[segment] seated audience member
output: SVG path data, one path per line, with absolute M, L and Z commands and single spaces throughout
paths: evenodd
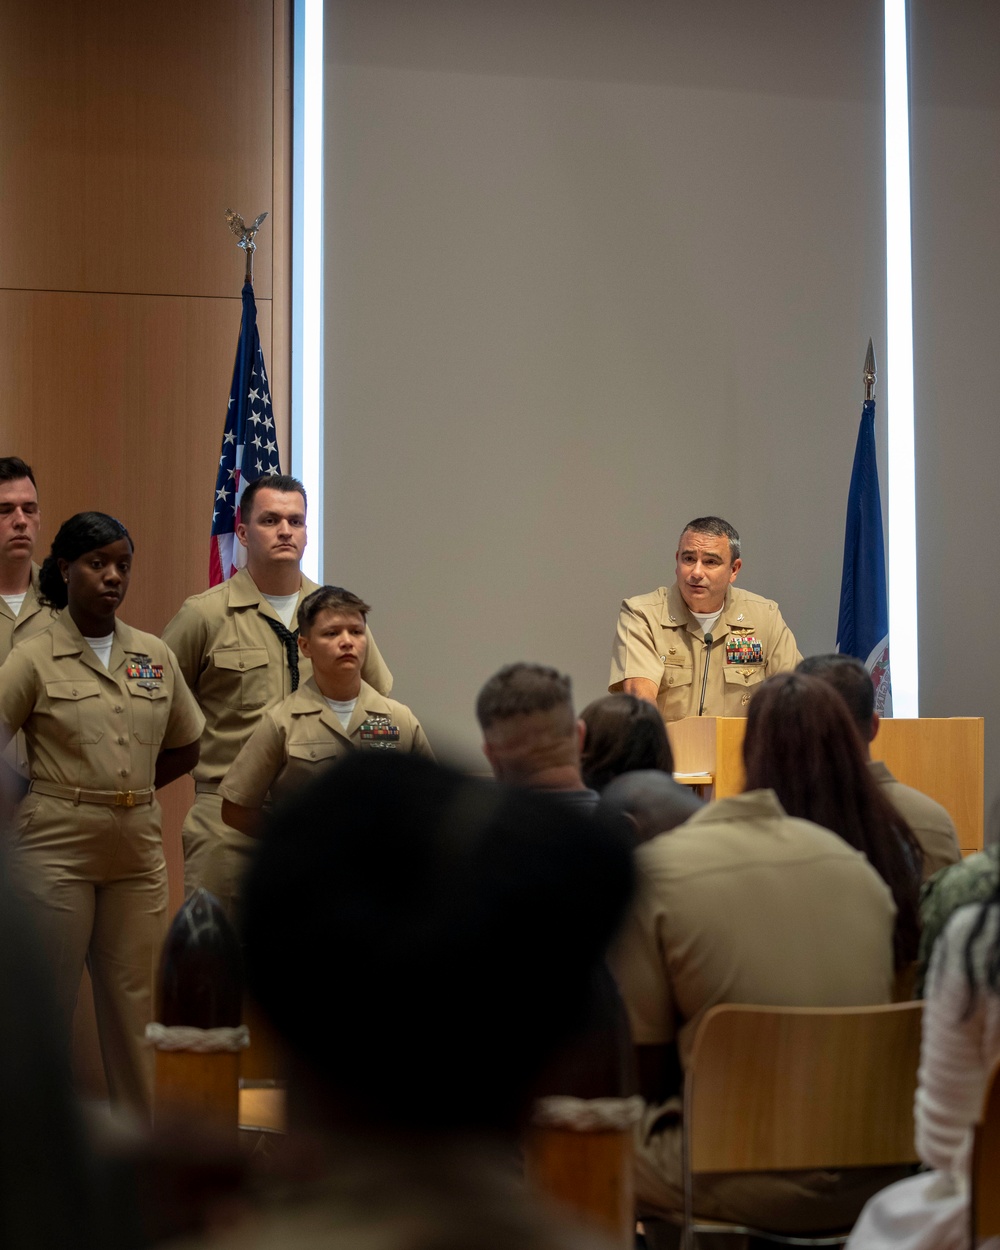
M 637 1134 L 636 1181 L 640 1214 L 677 1217 L 683 1208 L 680 1103 L 670 1079 L 678 1053 L 683 1072 L 698 1025 L 707 1009 L 724 1002 L 806 1006 L 873 1005 L 890 1001 L 893 992 L 895 907 L 889 888 L 866 859 L 833 832 L 785 812 L 773 790 L 754 790 L 706 805 L 683 824 L 637 848 L 640 883 L 636 906 L 611 959 L 631 1021 L 642 1090 L 649 1107 Z M 849 1225 L 868 1196 L 889 1179 L 883 1171 L 864 1170 L 701 1176 L 695 1185 L 695 1210 L 701 1216 L 749 1223 L 780 1232 L 813 1231 Z M 657 1246 L 676 1245 L 675 1230 L 654 1219 L 646 1230 Z M 832 691 L 821 687 L 831 703 L 841 706 Z M 799 754 L 808 770 L 808 751 Z
M 925 881 L 947 865 L 957 863 L 961 857 L 955 825 L 945 808 L 927 795 L 898 781 L 882 761 L 870 759 L 870 744 L 878 733 L 880 718 L 874 709 L 874 689 L 870 675 L 860 661 L 850 655 L 830 654 L 808 657 L 798 665 L 796 672 L 820 678 L 834 688 L 844 700 L 862 739 L 869 770 L 890 803 L 908 824 L 923 852 L 924 858 L 923 876 Z
M 582 780 L 580 761 L 584 727 L 573 711 L 571 680 L 551 667 L 517 662 L 501 669 L 484 684 L 477 697 L 476 714 L 484 738 L 483 750 L 497 780 L 559 794 L 561 800 L 588 809 L 597 804 L 599 795 Z
M 951 915 L 961 907 L 989 899 L 1000 887 L 1000 842 L 995 842 L 983 851 L 972 855 L 938 873 L 922 887 L 920 903 L 921 920 L 922 924 L 915 991 L 916 997 L 922 994 L 927 970 L 936 943 Z
M 654 704 L 633 695 L 616 693 L 591 702 L 583 711 L 580 717 L 586 728 L 581 760 L 583 778 L 586 785 L 599 792 L 613 779 L 624 773 L 640 770 L 659 770 L 669 775 L 673 774 L 673 755 L 662 717 Z
M 795 673 L 784 673 L 762 682 L 750 703 L 743 749 L 747 790 L 772 788 L 785 812 L 828 828 L 864 855 L 891 889 L 897 911 L 894 945 L 897 972 L 909 968 L 916 960 L 919 938 L 918 902 L 922 853 L 905 820 L 889 802 L 867 768 L 863 745 L 843 700 L 823 680 Z
M 312 662 L 312 675 L 292 694 L 266 713 L 229 768 L 218 791 L 222 797 L 222 819 L 244 834 L 255 835 L 259 826 L 261 809 L 272 786 L 277 797 L 303 784 L 335 759 L 356 749 L 384 753 L 413 752 L 434 758 L 426 736 L 409 708 L 376 692 L 361 676 L 366 654 L 368 605 L 352 592 L 333 586 L 322 586 L 303 600 L 298 610 L 298 645 L 303 656 Z
M 592 1246 L 590 1237 L 561 1225 L 535 1205 L 516 1173 L 515 1144 L 542 1070 L 583 1017 L 593 974 L 628 905 L 634 877 L 630 849 L 616 828 L 525 791 L 470 779 L 420 758 L 356 753 L 326 771 L 271 815 L 246 883 L 243 931 L 249 989 L 289 1051 L 288 1110 L 292 1136 L 321 1143 L 316 1176 L 250 1211 L 242 1223 L 207 1244 L 264 1250 L 300 1246 L 464 1249 L 473 1244 L 534 1250 Z M 329 837 L 333 812 L 338 836 Z
M 636 845 L 640 844 L 683 823 L 703 807 L 704 803 L 689 788 L 678 784 L 666 773 L 652 770 L 625 773 L 612 781 L 604 788 L 598 807 L 599 811 L 625 816 L 633 828 Z
M 933 952 L 927 984 L 918 1089 L 915 1104 L 916 1146 L 922 1162 L 932 1170 L 899 1182 L 878 1193 L 867 1205 L 848 1243 L 849 1250 L 965 1250 L 969 1245 L 968 1188 L 972 1130 L 980 1112 L 989 1075 L 1000 1056 L 1000 894 L 996 890 L 986 902 L 963 906 L 950 917 Z M 997 1247 L 1000 1239 L 992 1238 L 980 1246 Z

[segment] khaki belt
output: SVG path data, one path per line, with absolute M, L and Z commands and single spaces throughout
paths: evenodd
M 110 806 L 132 807 L 149 804 L 153 801 L 154 788 L 131 791 L 92 790 L 35 780 L 30 783 L 29 791 L 45 795 L 70 800 L 75 804 L 86 803 Z
M 220 783 L 195 782 L 195 794 L 218 794 Z

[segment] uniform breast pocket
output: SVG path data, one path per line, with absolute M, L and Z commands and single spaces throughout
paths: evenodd
M 147 689 L 130 682 L 128 689 L 132 719 L 132 733 L 137 741 L 144 744 L 157 746 L 162 742 L 166 729 L 170 703 L 167 691 L 162 684 Z
M 347 743 L 341 744 L 330 740 L 324 741 L 289 743 L 288 754 L 290 760 L 294 760 L 304 766 L 317 764 L 321 765 L 347 753 L 348 749 Z
M 690 714 L 691 690 L 693 678 L 693 669 L 682 664 L 665 665 L 657 698 L 658 705 L 663 716 L 668 720 L 676 720 Z
M 239 710 L 260 709 L 268 704 L 268 653 L 264 647 L 219 648 L 211 654 L 215 680 L 221 698 L 224 703 Z
M 727 663 L 724 667 L 725 689 L 725 716 L 745 716 L 747 708 L 754 690 L 764 679 L 766 675 L 764 664 L 739 664 Z
M 46 683 L 46 693 L 50 703 L 51 713 L 70 745 L 91 745 L 100 742 L 105 732 L 105 718 L 98 681 L 85 679 L 52 681 Z

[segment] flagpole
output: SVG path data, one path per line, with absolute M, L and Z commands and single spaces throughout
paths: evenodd
M 238 241 L 238 246 L 246 252 L 245 283 L 253 285 L 253 256 L 256 249 L 255 237 L 261 225 L 268 215 L 267 211 L 261 213 L 248 227 L 241 216 L 228 208 L 225 213 L 227 222 Z
M 863 369 L 863 379 L 865 386 L 865 402 L 873 401 L 875 397 L 875 385 L 877 380 L 876 363 L 872 339 L 869 338 Z

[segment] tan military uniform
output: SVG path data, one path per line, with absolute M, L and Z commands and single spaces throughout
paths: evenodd
M 0 595 L 0 665 L 6 659 L 15 644 L 46 629 L 55 618 L 56 613 L 39 602 L 38 593 L 39 566 L 32 564 L 30 584 L 16 619 L 5 599 Z M 27 758 L 23 735 L 19 733 L 14 741 L 8 745 L 3 754 L 4 761 L 23 776 L 27 777 Z
M 245 807 L 261 808 L 270 790 L 276 799 L 311 781 L 329 762 L 358 750 L 414 752 L 433 759 L 433 752 L 420 724 L 407 706 L 382 696 L 364 682 L 346 730 L 319 690 L 312 677 L 297 691 L 266 713 L 228 771 L 219 791 L 223 798 Z
M 280 620 L 244 568 L 227 581 L 188 599 L 165 628 L 163 638 L 176 654 L 182 672 L 206 718 L 199 763 L 194 772 L 196 797 L 183 825 L 186 890 L 205 884 L 223 898 L 221 879 L 231 879 L 252 850 L 253 840 L 224 825 L 218 785 L 266 711 L 293 692 L 285 647 L 264 618 Z M 392 690 L 392 678 L 371 635 L 366 630 L 368 647 L 361 676 L 385 696 Z M 298 602 L 319 587 L 303 576 Z M 311 663 L 299 654 L 300 682 L 311 674 Z M 207 880 L 208 858 L 221 841 L 212 875 Z M 236 861 L 231 872 L 225 865 L 228 859 Z
M 619 691 L 627 678 L 646 678 L 658 686 L 657 705 L 667 723 L 698 714 L 706 653 L 702 629 L 683 600 L 678 584 L 623 601 L 613 649 L 609 691 Z M 794 669 L 802 658 L 775 602 L 730 585 L 720 617 L 714 628 L 704 712 L 705 716 L 745 717 L 753 688 L 772 674 Z
M 895 907 L 890 891 L 866 859 L 831 832 L 785 814 L 772 790 L 761 790 L 711 803 L 681 826 L 644 844 L 636 851 L 641 877 L 639 896 L 612 961 L 638 1046 L 678 1042 L 682 1067 L 686 1064 L 698 1024 L 709 1007 L 725 1002 L 799 1006 L 838 1006 L 887 1003 L 892 999 Z M 765 1220 L 764 1227 L 813 1228 L 849 1223 L 861 1207 L 855 1181 L 869 1194 L 885 1181 L 865 1176 L 816 1179 L 810 1174 L 715 1178 L 698 1189 L 698 1213 L 728 1219 Z M 664 1108 L 650 1107 L 637 1142 L 637 1196 L 647 1213 L 681 1210 L 680 1127 L 661 1124 Z M 776 1209 L 782 1210 L 783 1223 L 771 1223 Z
M 956 828 L 947 810 L 933 799 L 919 791 L 898 781 L 882 761 L 872 760 L 868 764 L 871 774 L 880 786 L 884 795 L 906 821 L 924 852 L 923 881 L 927 880 L 942 868 L 958 862 L 961 858 Z
M 24 727 L 32 788 L 19 808 L 12 855 L 14 877 L 36 905 L 39 928 L 51 956 L 54 987 L 68 1037 L 85 958 L 90 962 L 100 1042 L 112 1098 L 149 1110 L 153 1064 L 142 1037 L 153 1014 L 154 978 L 166 925 L 167 881 L 160 832 L 160 808 L 153 795 L 156 761 L 161 751 L 185 746 L 199 739 L 205 721 L 179 673 L 175 657 L 160 640 L 117 621 L 108 671 L 85 642 L 68 613 L 62 613 L 46 631 L 16 646 L 0 670 L 0 731 L 5 736 Z

